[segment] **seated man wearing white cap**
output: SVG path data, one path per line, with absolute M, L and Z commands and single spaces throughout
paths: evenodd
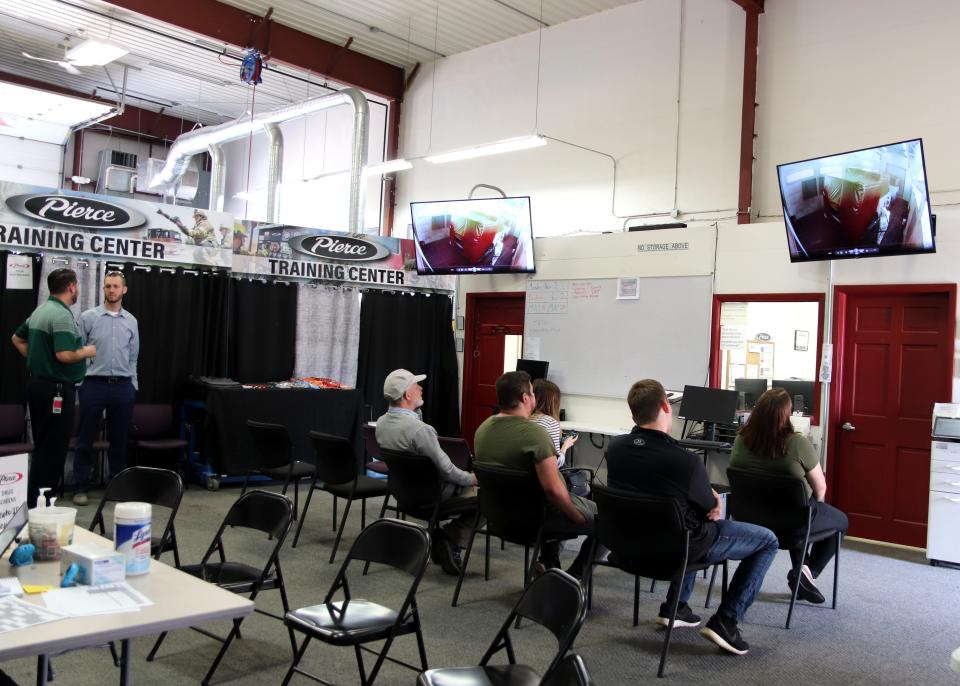
M 423 404 L 423 389 L 419 382 L 425 379 L 427 375 L 416 375 L 404 369 L 396 369 L 387 376 L 384 383 L 384 396 L 390 405 L 387 412 L 378 419 L 376 426 L 376 439 L 381 448 L 422 455 L 432 460 L 441 478 L 445 483 L 442 497 L 447 498 L 456 495 L 473 495 L 469 490 L 476 485 L 475 475 L 457 468 L 439 445 L 437 431 L 431 426 L 422 421 L 419 409 Z M 468 542 L 474 518 L 472 514 L 453 517 L 441 529 L 444 535 L 435 535 L 433 542 L 433 559 L 440 564 L 447 574 L 459 575 L 461 562 L 460 551 Z

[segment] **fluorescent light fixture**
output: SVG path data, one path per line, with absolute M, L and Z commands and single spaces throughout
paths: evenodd
M 495 143 L 437 155 L 427 156 L 426 161 L 437 164 L 521 150 L 544 146 L 548 142 L 543 136 L 536 135 L 503 140 Z
M 372 176 L 381 175 L 404 170 L 411 169 L 412 163 L 404 159 L 396 159 L 365 167 L 363 174 L 366 176 Z
M 118 46 L 91 39 L 86 41 L 66 52 L 66 61 L 76 66 L 100 66 L 105 65 L 127 54 L 129 51 Z

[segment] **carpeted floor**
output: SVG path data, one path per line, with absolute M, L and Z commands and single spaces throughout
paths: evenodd
M 676 629 L 664 683 L 694 683 L 756 685 L 808 683 L 860 685 L 960 684 L 960 675 L 949 669 L 950 652 L 960 645 L 960 571 L 929 566 L 919 553 L 848 540 L 841 555 L 839 607 L 798 605 L 790 631 L 783 629 L 788 600 L 786 578 L 789 556 L 780 552 L 757 599 L 741 628 L 752 649 L 744 658 L 724 655 L 692 629 Z M 457 609 L 449 606 L 455 581 L 431 563 L 418 594 L 430 666 L 474 664 L 520 594 L 523 550 L 511 545 L 504 551 L 493 545 L 490 582 L 483 582 L 481 546 L 475 551 Z M 665 591 L 664 583 L 651 595 L 641 586 L 641 626 L 631 627 L 633 578 L 612 569 L 599 569 L 595 578 L 594 604 L 575 646 L 599 685 L 653 683 L 663 634 L 652 622 Z M 326 564 L 334 536 L 331 527 L 331 497 L 319 492 L 313 501 L 298 549 L 285 548 L 282 561 L 293 607 L 319 603 L 339 565 Z M 263 686 L 280 683 L 291 659 L 287 634 L 278 621 L 256 614 L 243 623 L 243 639 L 234 643 L 212 683 Z M 199 682 L 220 646 L 192 630 L 170 634 L 153 664 L 143 660 L 153 641 L 134 639 L 133 681 L 137 684 L 166 686 Z M 176 522 L 184 563 L 198 560 L 239 489 L 225 488 L 212 493 L 193 486 L 187 493 Z M 105 649 L 72 652 L 54 659 L 57 685 L 113 684 L 119 675 Z M 334 684 L 358 683 L 354 651 L 318 645 L 310 647 L 304 664 Z M 381 569 L 373 571 L 354 591 L 354 596 L 399 602 L 400 574 Z M 552 652 L 550 636 L 525 623 L 517 635 L 518 658 L 542 667 Z M 376 683 L 413 685 L 416 677 L 413 672 L 387 662 Z M 20 659 L 1 666 L 21 684 L 34 683 L 34 659 Z M 414 638 L 400 637 L 390 655 L 415 663 L 418 657 Z M 359 528 L 359 511 L 351 513 L 338 564 Z M 277 592 L 264 592 L 257 606 L 280 611 Z M 94 500 L 79 512 L 78 523 L 87 524 L 95 511 Z M 707 584 L 700 580 L 691 605 L 702 607 Z M 255 544 L 240 537 L 239 549 L 249 554 Z M 371 500 L 369 515 L 377 513 L 380 502 Z M 208 627 L 226 633 L 228 623 Z M 829 579 L 819 584 L 829 598 Z M 304 677 L 295 677 L 292 684 L 309 683 Z

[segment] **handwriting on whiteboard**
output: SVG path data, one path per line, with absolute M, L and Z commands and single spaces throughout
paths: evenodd
M 566 314 L 568 310 L 568 281 L 529 281 L 526 299 L 526 314 Z
M 601 284 L 591 281 L 573 281 L 571 289 L 573 299 L 598 299 L 601 288 Z

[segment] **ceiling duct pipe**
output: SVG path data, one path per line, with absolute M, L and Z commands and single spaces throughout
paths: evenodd
M 268 222 L 274 223 L 278 222 L 279 208 L 279 196 L 282 177 L 283 149 L 283 135 L 278 125 L 273 123 L 264 123 L 264 129 L 270 140 L 268 167 L 266 218 Z
M 225 174 L 225 160 L 223 151 L 220 144 L 209 144 L 208 149 L 211 159 L 211 175 L 210 186 L 209 209 L 219 212 L 223 212 L 224 198 Z
M 192 156 L 208 150 L 210 146 L 240 138 L 264 128 L 269 124 L 277 124 L 312 114 L 319 111 L 343 104 L 353 105 L 354 111 L 348 230 L 353 233 L 363 233 L 364 186 L 362 175 L 367 159 L 369 119 L 369 110 L 366 98 L 358 89 L 346 88 L 338 92 L 324 95 L 271 111 L 244 117 L 217 126 L 201 128 L 181 135 L 174 142 L 169 151 L 164 169 L 151 180 L 151 188 L 164 187 L 171 189 L 186 170 Z

